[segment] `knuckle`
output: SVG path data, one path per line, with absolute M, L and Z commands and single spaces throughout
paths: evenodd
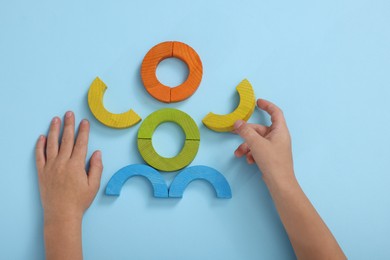
M 49 142 L 47 145 L 47 149 L 51 150 L 55 148 L 57 148 L 55 147 L 59 144 L 55 142 Z
M 104 170 L 103 169 L 103 167 L 102 163 L 98 162 L 92 162 L 91 165 L 92 166 L 99 170 L 100 171 Z
M 66 168 L 67 164 L 68 164 L 68 160 L 67 160 L 64 158 L 60 156 L 54 161 L 54 165 L 58 168 Z
M 277 113 L 282 115 L 283 113 L 282 109 L 276 106 L 277 105 L 272 105 L 272 111 L 274 111 L 274 113 Z
M 72 158 L 69 161 L 69 167 L 74 168 L 79 168 L 83 167 L 83 163 L 80 160 Z
M 87 146 L 88 145 L 87 141 L 81 138 L 79 138 L 76 143 L 76 145 L 78 148 L 82 148 Z
M 103 165 L 101 163 L 97 163 L 96 165 L 98 169 L 102 171 L 103 169 Z
M 61 140 L 61 144 L 67 144 L 72 143 L 73 139 L 70 135 L 64 135 Z
M 250 129 L 248 125 L 246 124 L 242 126 L 240 130 L 241 133 L 246 135 L 247 134 L 250 132 Z
M 64 143 L 66 144 L 69 140 L 69 139 L 65 134 L 61 139 L 61 144 L 65 144 Z
M 46 160 L 42 157 L 37 157 L 36 160 L 37 163 L 40 164 L 44 163 L 45 161 Z
M 243 127 L 241 134 L 242 132 L 242 135 L 247 137 L 250 138 L 254 136 L 254 132 L 252 128 L 250 126 L 246 125 L 245 124 L 244 129 Z

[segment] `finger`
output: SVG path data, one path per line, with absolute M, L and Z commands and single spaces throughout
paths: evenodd
M 244 121 L 242 120 L 237 120 L 234 125 L 234 128 L 237 134 L 238 134 L 245 140 L 250 150 L 253 146 L 257 145 L 261 145 L 264 141 L 265 139 L 253 128 Z
M 41 173 L 46 163 L 45 149 L 46 141 L 46 137 L 42 135 L 38 138 L 38 140 L 36 146 L 35 155 L 36 153 L 36 166 L 39 174 Z
M 85 119 L 81 121 L 78 132 L 75 145 L 72 154 L 72 158 L 78 158 L 84 161 L 85 163 L 88 148 L 89 132 L 89 122 Z
M 251 152 L 248 152 L 246 155 L 246 159 L 248 164 L 254 164 L 255 162 L 254 158 Z
M 259 134 L 264 137 L 267 133 L 268 131 L 268 127 L 263 125 L 257 124 L 247 123 L 247 125 L 251 127 Z
M 268 127 L 263 125 L 250 123 L 247 123 L 249 126 L 256 130 L 260 135 L 264 137 L 268 131 Z M 236 130 L 234 128 L 232 132 L 232 133 L 237 134 L 238 134 Z
M 103 169 L 102 158 L 101 151 L 95 151 L 92 155 L 90 161 L 90 165 L 88 175 L 88 179 L 89 185 L 93 190 L 96 194 L 100 186 L 100 182 Z
M 50 160 L 56 158 L 58 154 L 60 126 L 61 125 L 61 121 L 58 117 L 54 117 L 51 123 L 48 135 L 47 140 L 46 152 L 47 160 Z
M 69 111 L 65 113 L 65 117 L 64 126 L 61 144 L 60 148 L 60 152 L 59 152 L 61 156 L 68 158 L 70 157 L 74 146 L 74 116 L 73 112 Z
M 241 157 L 246 154 L 250 151 L 248 146 L 247 143 L 243 142 L 245 143 L 243 143 L 236 149 L 234 153 L 236 157 L 240 158 Z
M 258 99 L 257 102 L 258 107 L 263 110 L 267 112 L 271 117 L 272 124 L 275 126 L 279 126 L 280 125 L 285 124 L 285 119 L 282 110 L 274 104 L 266 100 L 262 99 Z

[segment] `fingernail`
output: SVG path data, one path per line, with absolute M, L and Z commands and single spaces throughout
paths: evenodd
M 89 123 L 87 119 L 83 119 L 81 122 L 82 125 L 87 125 Z
M 70 118 L 72 116 L 73 112 L 72 111 L 68 111 L 69 112 L 66 112 L 65 116 L 67 117 L 65 118 Z
M 256 104 L 257 108 L 260 108 L 259 105 L 260 100 L 261 101 L 260 97 L 258 100 L 257 98 Z
M 42 141 L 44 139 L 44 135 L 40 135 L 38 139 L 40 141 Z
M 55 124 L 57 123 L 59 119 L 57 118 L 59 117 L 55 117 L 52 119 L 52 123 Z
M 242 120 L 237 120 L 234 125 L 234 129 L 236 130 L 241 127 L 244 123 L 244 121 Z
M 97 159 L 101 159 L 102 155 L 100 150 L 99 149 L 96 153 L 96 157 Z

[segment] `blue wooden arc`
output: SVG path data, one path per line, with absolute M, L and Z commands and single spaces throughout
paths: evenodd
M 224 176 L 218 171 L 208 166 L 199 165 L 186 168 L 178 174 L 172 182 L 169 191 L 169 197 L 174 198 L 182 198 L 184 191 L 189 184 L 191 182 L 195 180 L 205 180 L 209 182 L 214 188 L 216 192 L 217 198 L 230 199 L 232 196 L 231 189 L 229 184 Z
M 130 178 L 136 176 L 142 176 L 148 179 L 152 185 L 154 190 L 154 197 L 159 198 L 168 198 L 168 188 L 162 175 L 156 170 L 149 166 L 141 164 L 133 164 L 122 168 L 115 173 L 111 178 L 108 183 L 105 191 L 106 195 L 119 196 L 122 187 L 125 182 Z

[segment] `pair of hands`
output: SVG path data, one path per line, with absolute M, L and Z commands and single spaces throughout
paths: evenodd
M 59 144 L 61 121 L 57 116 L 52 120 L 48 136 L 40 136 L 36 146 L 36 159 L 42 203 L 44 211 L 45 225 L 44 229 L 47 259 L 82 259 L 81 223 L 83 214 L 92 202 L 99 188 L 103 166 L 100 151 L 95 151 L 90 159 L 90 165 L 88 174 L 85 169 L 89 132 L 89 123 L 84 119 L 80 124 L 78 134 L 75 141 L 75 120 L 73 112 L 66 112 L 63 133 Z M 272 125 L 268 126 L 247 123 L 241 120 L 236 122 L 234 132 L 240 135 L 245 141 L 234 151 L 237 157 L 246 156 L 248 164 L 256 163 L 262 172 L 264 180 L 269 190 L 297 257 L 301 259 L 347 259 L 334 237 L 301 189 L 294 175 L 290 135 L 282 111 L 275 105 L 265 100 L 257 100 L 257 106 L 268 113 L 271 117 Z
M 88 175 L 85 169 L 89 132 L 89 124 L 88 120 L 82 120 L 75 141 L 75 118 L 72 112 L 65 113 L 64 127 L 61 142 L 59 142 L 60 135 L 61 121 L 58 117 L 53 118 L 47 138 L 43 136 L 39 137 L 36 147 L 36 160 L 42 204 L 44 211 L 45 221 L 55 218 L 81 218 L 86 209 L 90 206 L 99 188 L 103 166 L 100 151 L 96 151 L 91 155 Z M 235 133 L 239 134 L 244 140 L 234 153 L 238 157 L 246 156 L 248 163 L 252 164 L 256 162 L 262 172 L 266 182 L 276 181 L 293 176 L 293 170 L 290 137 L 282 111 L 275 105 L 265 100 L 259 99 L 256 105 L 271 116 L 272 126 L 267 126 L 256 124 L 249 124 L 244 121 L 240 120 L 235 123 Z

